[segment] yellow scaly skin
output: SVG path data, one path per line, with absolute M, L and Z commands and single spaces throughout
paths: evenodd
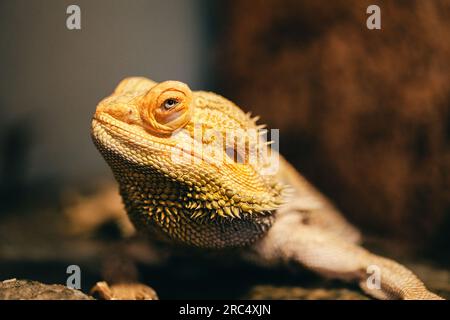
M 220 249 L 237 247 L 242 249 L 246 257 L 263 264 L 293 261 L 327 276 L 358 281 L 365 292 L 377 298 L 424 299 L 440 299 L 437 295 L 428 291 L 420 280 L 406 268 L 395 262 L 372 254 L 358 246 L 359 234 L 321 194 L 299 175 L 293 167 L 280 156 L 280 169 L 272 174 L 265 173 L 273 158 L 265 156 L 258 161 L 250 161 L 251 150 L 266 150 L 267 146 L 254 132 L 261 128 L 253 119 L 232 102 L 214 93 L 200 91 L 192 92 L 186 84 L 174 80 L 157 83 L 145 78 L 135 77 L 124 79 L 111 95 L 99 103 L 92 121 L 92 136 L 95 144 L 113 171 L 130 218 L 137 228 L 148 233 L 155 239 L 169 243 L 204 248 Z M 381 270 L 381 285 L 380 289 L 366 288 L 367 268 L 374 265 Z M 231 132 L 237 132 L 235 141 L 223 139 Z M 285 191 L 288 185 L 294 194 L 289 198 Z M 180 161 L 173 155 L 184 156 L 187 162 Z M 238 145 L 245 146 L 243 154 Z

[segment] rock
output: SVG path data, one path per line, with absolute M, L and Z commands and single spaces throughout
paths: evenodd
M 159 299 L 154 289 L 140 283 L 126 283 L 109 285 L 103 281 L 97 283 L 91 290 L 91 294 L 97 296 L 101 299 L 106 300 L 157 300 Z
M 93 298 L 75 289 L 71 289 L 65 286 L 53 284 L 53 285 L 44 284 L 36 281 L 11 279 L 0 282 L 0 300 L 89 300 Z

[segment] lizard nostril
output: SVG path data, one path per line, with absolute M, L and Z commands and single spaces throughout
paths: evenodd
M 107 102 L 102 104 L 97 107 L 96 111 L 96 115 L 107 114 L 111 116 L 116 119 L 126 123 L 139 123 L 139 116 L 137 110 L 130 106 L 124 106 L 123 104 L 111 102 Z

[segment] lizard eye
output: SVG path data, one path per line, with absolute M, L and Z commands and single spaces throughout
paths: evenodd
M 192 114 L 192 92 L 186 84 L 176 81 L 165 81 L 151 88 L 142 98 L 140 102 L 140 114 L 146 129 L 159 134 L 169 134 L 184 126 L 190 121 Z
M 165 100 L 163 104 L 163 108 L 167 110 L 169 110 L 175 107 L 179 102 L 177 100 L 170 98 L 166 100 Z

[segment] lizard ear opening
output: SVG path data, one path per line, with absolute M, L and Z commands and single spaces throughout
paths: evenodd
M 146 129 L 158 134 L 170 134 L 176 130 L 182 128 L 190 121 L 192 114 L 192 93 L 189 87 L 184 83 L 176 81 L 165 81 L 151 88 L 142 98 L 139 104 L 140 114 Z

